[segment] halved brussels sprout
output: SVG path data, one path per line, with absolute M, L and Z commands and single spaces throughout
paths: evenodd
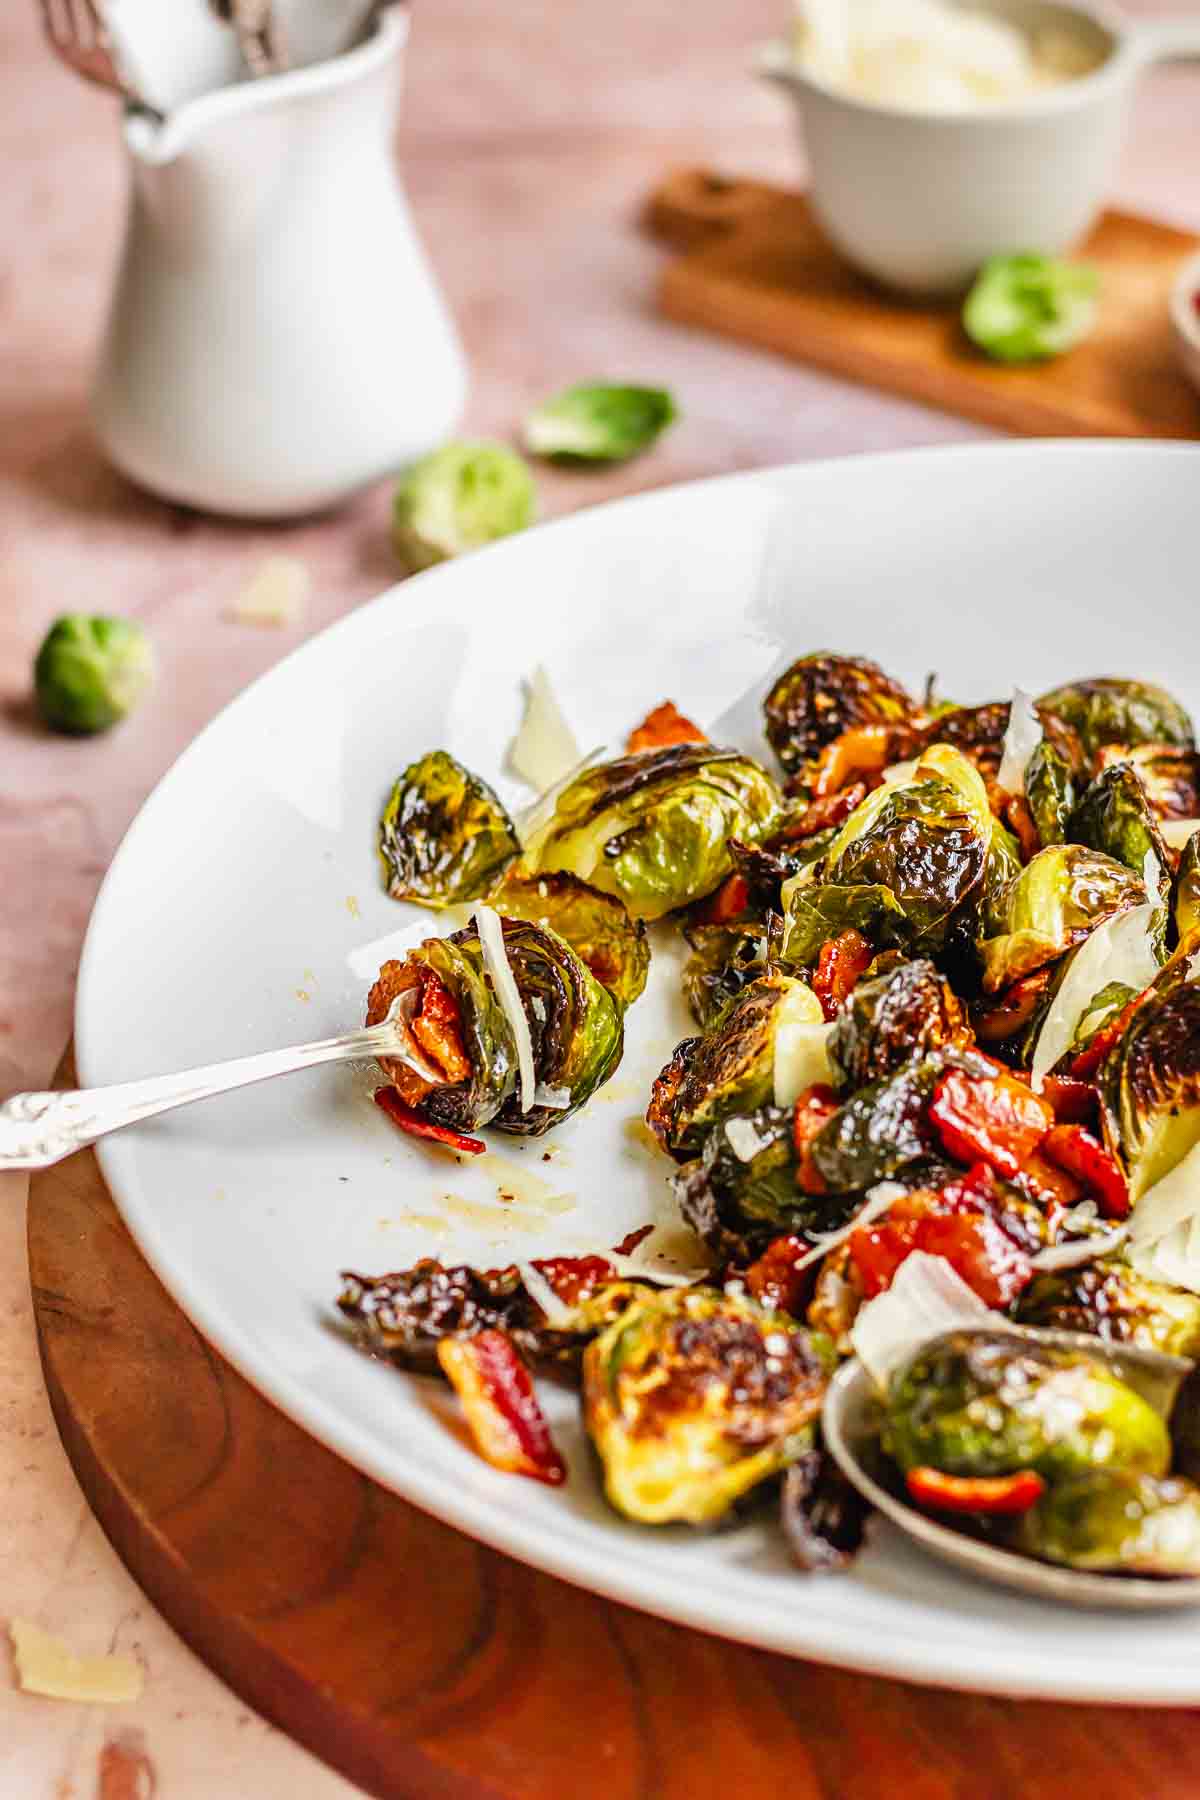
M 1200 1576 L 1200 1490 L 1185 1478 L 1127 1470 L 1094 1470 L 1052 1485 L 1017 1525 L 1016 1546 L 1032 1556 L 1079 1570 L 1150 1576 Z
M 930 1158 L 925 1125 L 926 1112 L 939 1076 L 948 1064 L 944 1052 L 906 1063 L 890 1075 L 856 1090 L 811 1140 L 807 1151 L 831 1195 L 860 1192 Z
M 767 1105 L 739 1118 L 731 1140 L 726 1121 L 710 1130 L 700 1157 L 681 1168 L 673 1184 L 683 1220 L 725 1260 L 741 1260 L 750 1257 L 774 1238 L 787 1233 L 829 1229 L 841 1224 L 858 1203 L 857 1197 L 807 1195 L 797 1185 L 792 1109 Z
M 618 1512 L 641 1523 L 714 1524 L 754 1487 L 780 1472 L 809 1447 L 827 1381 L 827 1355 L 795 1321 L 706 1287 L 659 1293 L 633 1305 L 584 1352 L 584 1422 L 603 1466 L 606 1497 Z
M 1148 897 L 1166 902 L 1168 895 L 1170 860 L 1158 823 L 1141 783 L 1130 764 L 1118 761 L 1104 768 L 1083 793 L 1070 821 L 1071 839 L 1111 857 L 1142 877 L 1148 854 L 1153 856 L 1159 872 L 1160 894 Z
M 1048 737 L 1044 737 L 1032 753 L 1024 777 L 1025 797 L 1043 848 L 1068 841 L 1070 820 L 1077 802 L 1075 775 L 1071 764 Z
M 983 987 L 989 993 L 996 993 L 1030 972 L 1058 959 L 1105 920 L 1146 900 L 1142 879 L 1110 856 L 1073 843 L 1052 844 L 1038 853 L 1009 883 L 992 910 L 993 930 L 978 946 L 983 968 Z
M 995 774 L 1001 760 L 1005 735 L 1008 727 L 1011 704 L 1008 700 L 973 706 L 947 706 L 918 733 L 913 754 L 918 754 L 935 744 L 948 745 L 961 751 L 975 766 L 988 774 Z
M 1159 819 L 1189 819 L 1200 816 L 1200 755 L 1195 750 L 1155 743 L 1110 748 L 1101 753 L 1102 762 L 1123 761 L 1131 765 L 1143 787 L 1150 805 Z
M 1147 682 L 1114 678 L 1095 678 L 1065 684 L 1044 694 L 1037 702 L 1038 712 L 1048 712 L 1075 729 L 1089 762 L 1094 766 L 1100 752 L 1108 745 L 1120 745 L 1127 749 L 1143 744 L 1171 745 L 1190 750 L 1196 747 L 1192 722 L 1185 709 L 1165 690 Z
M 558 871 L 532 877 L 511 876 L 495 894 L 491 904 L 504 917 L 526 920 L 553 931 L 569 944 L 601 985 L 626 1009 L 645 989 L 650 963 L 650 950 L 644 922 L 632 919 L 622 901 L 573 875 Z
M 948 983 L 928 959 L 910 960 L 875 978 L 860 981 L 840 1009 L 829 1040 L 828 1057 L 840 1086 L 855 1089 L 888 1077 L 904 1065 L 948 1044 L 968 1042 L 971 1035 L 962 1006 Z
M 1189 957 L 1185 955 L 1165 966 L 1148 995 L 1130 1019 L 1098 1071 L 1103 1129 L 1108 1148 L 1118 1155 L 1125 1169 L 1132 1203 L 1168 1174 L 1200 1140 L 1200 983 L 1187 978 Z
M 509 815 L 491 788 L 445 751 L 432 751 L 408 767 L 396 781 L 379 826 L 379 847 L 389 895 L 439 909 L 484 896 L 519 850 L 519 841 Z
M 582 383 L 567 388 L 535 408 L 526 418 L 523 434 L 526 448 L 537 455 L 568 462 L 621 462 L 648 448 L 678 415 L 674 400 L 666 389 L 627 384 Z
M 1172 914 L 1175 930 L 1179 939 L 1184 939 L 1200 928 L 1200 837 L 1192 836 L 1184 846 L 1175 875 L 1172 893 Z
M 999 1476 L 1030 1468 L 1052 1482 L 1096 1468 L 1134 1470 L 1163 1476 L 1171 1464 L 1171 1445 L 1166 1425 L 1158 1412 L 1105 1363 L 1080 1351 L 1024 1341 L 1001 1334 L 953 1332 L 923 1347 L 890 1381 L 883 1442 L 903 1471 L 924 1466 L 962 1476 Z
M 523 459 L 507 445 L 495 443 L 448 443 L 417 461 L 401 476 L 393 496 L 392 540 L 400 560 L 410 569 L 419 570 L 529 527 L 537 515 L 537 496 L 532 474 Z
M 912 697 L 871 660 L 821 652 L 798 659 L 777 679 L 764 700 L 765 734 L 781 763 L 792 774 L 800 773 L 823 747 L 851 728 L 876 725 L 903 726 L 918 720 L 921 712 Z
M 632 754 L 582 772 L 559 794 L 553 815 L 533 832 L 517 872 L 526 876 L 564 869 L 623 899 L 633 917 L 652 919 L 710 893 L 731 869 L 730 837 L 753 843 L 769 833 L 782 801 L 773 779 L 747 756 L 706 744 L 688 743 Z
M 1108 1258 L 1078 1267 L 1039 1274 L 1019 1298 L 1015 1317 L 1025 1325 L 1086 1333 L 1112 1342 L 1127 1343 L 1190 1358 L 1200 1355 L 1200 1296 L 1148 1279 L 1121 1261 Z
M 785 929 L 781 950 L 783 960 L 800 971 L 816 967 L 823 944 L 846 929 L 859 931 L 876 950 L 907 945 L 912 935 L 906 914 L 889 887 L 874 885 L 838 885 L 799 879 L 784 884 Z
M 766 926 L 754 921 L 729 925 L 690 926 L 685 933 L 692 950 L 682 971 L 683 992 L 693 1016 L 702 1029 L 707 1029 L 728 1003 L 764 973 L 767 942 Z
M 1095 318 L 1100 277 L 1094 268 L 1033 253 L 994 255 L 981 268 L 963 304 L 962 323 L 967 337 L 990 358 L 1005 364 L 1036 363 L 1065 353 L 1088 335 Z

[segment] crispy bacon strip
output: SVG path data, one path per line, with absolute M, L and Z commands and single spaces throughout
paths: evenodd
M 1079 1124 L 1059 1124 L 1048 1133 L 1042 1145 L 1044 1155 L 1071 1175 L 1077 1177 L 1096 1197 L 1100 1212 L 1106 1219 L 1119 1220 L 1126 1218 L 1130 1211 L 1130 1198 L 1125 1176 L 1115 1158 L 1092 1133 Z
M 1008 1475 L 996 1477 L 966 1477 L 951 1475 L 930 1467 L 915 1467 L 906 1474 L 906 1484 L 909 1494 L 918 1505 L 942 1511 L 995 1516 L 1013 1516 L 1029 1511 L 1044 1494 L 1046 1485 L 1042 1477 L 1034 1469 L 1024 1469 Z
M 897 735 L 892 728 L 884 725 L 871 725 L 850 728 L 826 745 L 817 758 L 811 784 L 815 799 L 823 799 L 842 790 L 854 776 L 877 777 L 896 757 L 892 754 Z
M 806 1241 L 794 1235 L 786 1235 L 775 1239 L 745 1273 L 744 1279 L 748 1292 L 765 1307 L 801 1317 L 817 1273 L 816 1265 L 800 1271 L 795 1268 L 796 1261 L 808 1254 L 810 1247 Z
M 616 1271 L 606 1258 L 596 1255 L 586 1255 L 579 1257 L 555 1257 L 533 1260 L 533 1267 L 543 1275 L 558 1298 L 567 1306 L 575 1306 L 597 1287 L 616 1278 Z
M 432 970 L 422 970 L 420 1008 L 411 1025 L 412 1034 L 422 1048 L 442 1070 L 448 1085 L 468 1080 L 472 1074 L 471 1064 L 462 1047 L 460 1017 L 456 1002 L 443 982 Z
M 561 1485 L 566 1479 L 566 1466 L 551 1437 L 534 1390 L 532 1379 L 506 1332 L 489 1329 L 469 1338 L 445 1338 L 436 1345 L 439 1364 L 458 1394 L 475 1443 L 484 1459 L 505 1472 L 519 1473 L 551 1485 Z
M 800 817 L 787 823 L 771 841 L 776 844 L 786 844 L 804 841 L 820 832 L 842 823 L 869 792 L 865 781 L 852 783 L 833 794 L 813 800 Z
M 944 1258 L 986 1304 L 996 1309 L 1007 1307 L 1030 1281 L 1033 1273 L 1029 1258 L 986 1209 L 991 1173 L 981 1165 L 961 1182 L 949 1184 L 942 1190 L 918 1190 L 894 1200 L 886 1214 L 855 1231 L 849 1239 L 850 1254 L 868 1299 L 889 1288 L 901 1263 L 916 1250 Z
M 670 701 L 665 701 L 650 712 L 645 718 L 629 735 L 626 746 L 627 753 L 691 742 L 707 742 L 707 736 Z
M 1027 1025 L 1033 1016 L 1052 977 L 1053 969 L 1047 966 L 1017 980 L 996 997 L 975 1020 L 976 1035 L 981 1042 L 999 1042 L 1010 1038 Z
M 812 979 L 812 987 L 820 1001 L 826 1020 L 835 1019 L 840 1004 L 847 997 L 873 960 L 874 952 L 867 938 L 851 927 L 825 942 L 820 951 L 817 967 Z
M 1050 1104 L 1009 1073 L 982 1079 L 953 1068 L 940 1077 L 928 1115 L 945 1149 L 954 1159 L 969 1164 L 983 1162 L 1008 1179 L 1016 1179 L 1055 1122 Z
M 745 875 L 735 871 L 725 878 L 721 885 L 705 900 L 698 905 L 695 915 L 696 923 L 704 925 L 721 925 L 733 922 L 745 912 L 750 900 L 750 884 Z
M 815 1195 L 825 1193 L 826 1185 L 810 1154 L 811 1143 L 825 1124 L 839 1110 L 839 1102 L 832 1088 L 825 1084 L 813 1084 L 796 1099 L 793 1118 L 793 1142 L 797 1159 L 796 1180 L 804 1192 Z
M 398 1127 L 408 1135 L 438 1143 L 461 1153 L 476 1155 L 486 1152 L 486 1145 L 482 1140 L 464 1135 L 430 1121 L 404 1102 L 393 1087 L 379 1087 L 373 1097 L 376 1105 L 389 1116 Z

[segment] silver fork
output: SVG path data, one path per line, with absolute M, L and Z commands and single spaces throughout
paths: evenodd
M 52 47 L 61 60 L 86 80 L 132 99 L 137 99 L 128 90 L 117 69 L 107 31 L 94 0 L 40 0 L 45 32 Z

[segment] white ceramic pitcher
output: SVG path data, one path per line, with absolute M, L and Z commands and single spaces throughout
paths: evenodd
M 323 508 L 427 451 L 454 431 L 465 403 L 466 373 L 462 350 L 419 243 L 393 163 L 392 141 L 408 15 L 392 6 L 368 42 L 326 63 L 205 94 L 162 121 L 131 111 L 124 124 L 133 175 L 124 250 L 93 392 L 94 426 L 109 457 L 136 482 L 165 497 L 222 514 L 279 518 Z

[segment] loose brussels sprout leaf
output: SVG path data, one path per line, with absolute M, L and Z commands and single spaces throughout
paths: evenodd
M 963 304 L 962 323 L 968 338 L 991 359 L 1009 364 L 1036 362 L 1058 356 L 1082 341 L 1093 327 L 1100 279 L 1095 269 L 1034 254 L 995 256 L 985 263 Z
M 679 415 L 671 394 L 662 388 L 592 383 L 572 385 L 528 414 L 523 433 L 526 448 L 536 455 L 569 462 L 614 462 L 626 460 L 649 447 Z
M 520 849 L 513 823 L 492 789 L 444 751 L 433 751 L 408 767 L 395 784 L 380 823 L 379 846 L 390 896 L 438 908 L 482 897 Z
M 1175 1168 L 1200 1140 L 1200 984 L 1187 978 L 1189 957 L 1183 954 L 1163 970 L 1100 1067 L 1098 1075 L 1105 1140 L 1125 1167 L 1131 1201 L 1135 1203 Z
M 1194 750 L 1156 743 L 1109 748 L 1101 753 L 1103 762 L 1124 761 L 1132 767 L 1156 816 L 1163 820 L 1187 820 L 1200 816 L 1200 755 Z
M 1079 1018 L 1070 1046 L 1073 1053 L 1081 1051 L 1113 1020 L 1135 996 L 1137 990 L 1120 981 L 1106 983 L 1093 997 Z
M 1193 835 L 1183 848 L 1174 880 L 1172 894 L 1172 918 L 1178 938 L 1182 940 L 1200 929 L 1200 839 Z
M 1131 1344 L 1193 1359 L 1200 1354 L 1200 1297 L 1142 1276 L 1122 1261 L 1108 1258 L 1078 1267 L 1038 1274 L 1017 1302 L 1016 1317 L 1021 1323 L 1036 1327 L 1085 1333 L 1113 1342 Z
M 1053 1485 L 1020 1521 L 1015 1538 L 1017 1547 L 1036 1557 L 1077 1570 L 1148 1576 L 1200 1576 L 1200 1490 L 1182 1476 L 1162 1476 L 1131 1470 L 1095 1470 Z
M 581 772 L 559 795 L 552 815 L 534 829 L 518 872 L 527 876 L 563 869 L 622 899 L 633 916 L 651 920 L 712 892 L 731 868 L 730 837 L 753 843 L 769 834 L 782 800 L 774 781 L 748 757 L 706 744 L 683 744 L 626 756 Z
M 824 943 L 850 927 L 860 932 L 877 949 L 904 945 L 911 935 L 907 917 L 889 888 L 881 886 L 851 886 L 795 881 L 784 884 L 785 932 L 780 954 L 790 966 L 803 970 L 816 967 Z
M 692 950 L 682 971 L 683 993 L 693 1016 L 702 1029 L 707 1029 L 728 1003 L 764 973 L 767 939 L 765 926 L 753 921 L 743 924 L 688 927 L 686 935 Z
M 884 1445 L 903 1471 L 923 1465 L 961 1476 L 997 1476 L 1032 1468 L 1052 1482 L 1096 1468 L 1165 1474 L 1172 1460 L 1170 1439 L 1162 1416 L 1104 1362 L 1077 1351 L 981 1332 L 952 1332 L 923 1347 L 889 1382 Z
M 393 500 L 392 536 L 397 555 L 409 569 L 420 570 L 528 527 L 536 517 L 536 492 L 530 471 L 519 455 L 502 444 L 450 443 L 426 456 L 408 469 L 396 487 Z
M 766 737 L 787 772 L 799 774 L 823 747 L 853 727 L 906 725 L 920 717 L 918 706 L 909 694 L 869 659 L 844 657 L 828 652 L 811 654 L 793 663 L 776 681 L 764 700 Z
M 584 1422 L 603 1465 L 606 1497 L 618 1512 L 641 1523 L 714 1524 L 754 1487 L 778 1473 L 809 1448 L 827 1380 L 826 1359 L 809 1334 L 786 1317 L 704 1288 L 659 1293 L 634 1305 L 588 1347 L 584 1357 Z
M 860 981 L 841 1007 L 830 1037 L 828 1055 L 838 1085 L 854 1090 L 889 1077 L 906 1064 L 948 1044 L 968 1042 L 970 1035 L 962 1005 L 931 961 L 918 958 L 873 979 Z
M 1166 691 L 1149 683 L 1117 678 L 1098 678 L 1066 684 L 1048 692 L 1037 702 L 1039 712 L 1051 714 L 1076 730 L 1088 762 L 1094 766 L 1105 746 L 1116 745 L 1128 749 L 1141 744 L 1173 745 L 1187 750 L 1196 747 L 1192 722 L 1184 708 Z
M 711 1129 L 699 1158 L 683 1167 L 675 1179 L 674 1186 L 683 1219 L 717 1253 L 728 1260 L 748 1258 L 776 1237 L 787 1233 L 830 1229 L 842 1224 L 858 1204 L 857 1197 L 808 1195 L 797 1188 L 792 1109 L 766 1105 L 738 1121 L 751 1127 L 759 1146 L 747 1159 L 745 1133 L 736 1131 L 737 1151 L 723 1122 Z
M 1109 856 L 1079 845 L 1055 844 L 1039 852 L 1008 885 L 992 914 L 1002 925 L 979 944 L 985 992 L 996 993 L 1023 976 L 1063 955 L 1106 919 L 1145 902 L 1145 890 L 1140 877 Z
M 39 712 L 48 725 L 59 731 L 74 735 L 92 735 L 110 728 L 132 710 L 155 679 L 155 660 L 152 645 L 142 626 L 135 620 L 97 615 L 69 614 L 57 618 L 44 639 L 34 662 L 34 691 Z
M 1077 799 L 1074 773 L 1069 762 L 1048 738 L 1043 738 L 1030 759 L 1025 776 L 1025 797 L 1043 848 L 1067 841 L 1069 824 Z
M 555 872 L 533 877 L 511 877 L 493 896 L 493 906 L 504 917 L 527 920 L 554 931 L 571 946 L 593 975 L 625 1009 L 637 999 L 645 988 L 650 962 L 650 951 L 644 922 L 632 920 L 622 901 L 567 873 Z
M 1157 898 L 1165 905 L 1168 900 L 1170 859 L 1155 816 L 1140 782 L 1130 765 L 1121 761 L 1107 766 L 1085 790 L 1071 818 L 1070 833 L 1072 840 L 1106 854 L 1143 877 L 1150 855 L 1158 872 L 1159 892 L 1148 896 L 1152 901 Z

